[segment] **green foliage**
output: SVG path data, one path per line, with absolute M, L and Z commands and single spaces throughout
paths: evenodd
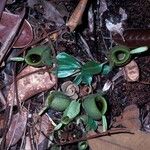
M 98 128 L 98 124 L 97 121 L 94 120 L 90 117 L 86 115 L 82 115 L 78 117 L 77 120 L 77 124 L 80 124 L 78 123 L 83 122 L 84 126 L 85 124 L 86 130 L 87 131 L 94 130 L 94 131 Z
M 107 130 L 107 120 L 105 115 L 102 115 L 102 122 L 103 128 L 103 132 L 106 132 Z
M 74 58 L 73 56 L 69 55 L 68 54 L 63 52 L 64 53 L 59 53 L 56 58 L 57 58 L 57 74 L 58 78 L 64 78 L 69 76 L 74 75 L 76 76 L 74 80 L 74 84 L 75 82 L 78 86 L 81 82 L 85 84 L 91 85 L 92 79 L 94 74 L 95 75 L 101 73 L 105 74 L 109 73 L 111 69 L 110 68 L 108 65 L 101 64 L 97 62 L 93 61 L 86 62 L 84 65 L 81 65 L 79 61 Z
M 63 53 L 59 53 L 56 57 L 57 61 L 57 74 L 58 78 L 64 78 L 72 75 L 75 74 L 77 70 L 81 68 L 81 66 L 79 62 L 72 56 L 67 54 L 68 53 L 61 52 Z
M 144 52 L 148 50 L 148 47 L 147 46 L 143 46 L 143 47 L 136 48 L 130 51 L 130 54 L 135 54 Z
M 63 124 L 67 124 L 72 120 L 80 113 L 80 109 L 81 103 L 78 101 L 73 100 L 64 112 L 63 116 L 61 120 L 61 121 Z

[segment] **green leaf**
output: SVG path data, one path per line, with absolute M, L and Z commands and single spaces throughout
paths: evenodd
M 59 66 L 63 66 L 60 68 L 67 69 L 69 66 L 69 69 L 77 69 L 81 67 L 80 63 L 72 56 L 67 54 L 68 53 L 63 52 L 61 53 L 59 53 L 56 57 L 57 61 Z
M 58 63 L 57 70 L 57 74 L 58 78 L 63 78 L 73 75 L 75 73 L 76 73 L 77 70 L 80 69 L 81 65 L 80 64 L 73 56 L 69 55 L 68 54 L 63 52 L 64 53 L 60 53 L 56 56 L 57 60 L 57 65 Z
M 82 83 L 89 85 L 91 85 L 92 81 L 92 76 L 88 74 L 84 74 L 83 76 L 82 74 Z
M 82 81 L 82 75 L 80 74 L 76 76 L 73 82 L 77 85 L 79 85 Z
M 109 71 L 112 71 L 112 67 L 108 65 L 105 64 L 105 66 L 104 64 L 101 72 L 101 74 L 106 75 L 111 72 Z
M 10 61 L 14 61 L 21 62 L 26 60 L 22 57 L 14 57 L 10 58 Z
M 74 69 L 70 70 L 72 69 L 68 70 L 70 69 L 66 70 L 68 69 L 64 70 L 60 70 L 59 66 L 57 69 L 58 69 L 57 72 L 57 77 L 60 78 L 64 78 L 72 75 L 76 73 L 76 70 Z
M 94 131 L 98 128 L 98 124 L 97 121 L 93 120 L 92 118 L 88 117 L 87 127 L 86 125 L 86 127 L 88 131 L 90 130 L 94 130 Z
M 130 51 L 130 55 L 131 54 L 141 53 L 144 52 L 148 50 L 148 47 L 147 46 L 143 46 L 143 47 L 136 48 Z
M 105 116 L 103 114 L 102 117 L 102 122 L 103 128 L 103 132 L 106 132 L 107 130 L 107 121 Z
M 82 74 L 87 74 L 94 75 L 100 73 L 102 69 L 103 64 L 98 63 L 94 61 L 90 61 L 86 63 L 81 67 Z
M 72 101 L 68 107 L 64 112 L 62 119 L 61 118 L 61 123 L 66 124 L 67 124 L 72 120 L 79 114 L 80 110 L 80 108 L 81 104 L 77 101 L 73 100 L 75 101 Z
M 71 119 L 75 118 L 78 114 L 79 114 L 80 110 L 81 103 L 78 101 L 73 100 L 68 107 L 64 112 L 64 115 L 62 116 L 67 116 Z
M 63 124 L 61 123 L 60 122 L 57 126 L 56 125 L 54 129 L 55 131 L 60 129 L 61 128 Z

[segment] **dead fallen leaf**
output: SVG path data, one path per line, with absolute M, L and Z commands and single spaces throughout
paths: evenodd
M 31 150 L 32 148 L 31 144 L 32 146 L 31 141 L 31 140 L 29 136 L 26 136 L 25 141 L 25 150 Z
M 73 31 L 81 21 L 83 14 L 87 5 L 88 0 L 80 0 L 77 6 L 71 16 L 66 24 L 66 27 L 67 25 L 70 29 L 70 31 Z
M 7 133 L 6 138 L 6 144 L 11 146 L 16 144 L 21 138 L 25 130 L 27 122 L 28 114 L 28 113 L 27 109 L 23 107 L 21 110 L 21 113 L 18 113 L 12 116 L 12 119 L 11 124 Z
M 131 62 L 124 67 L 123 68 L 123 72 L 125 79 L 129 82 L 134 82 L 139 80 L 139 69 L 137 64 L 133 59 Z
M 16 23 L 19 19 L 19 15 L 17 15 L 7 12 L 3 12 L 2 19 L 1 17 L 0 24 L 0 42 L 3 43 L 5 42 L 9 35 L 12 29 L 15 25 Z M 26 46 L 32 41 L 33 37 L 32 27 L 31 26 L 27 20 L 25 20 L 23 24 L 23 28 L 21 33 L 19 37 L 15 43 L 13 47 L 17 48 L 21 48 Z
M 113 123 L 113 127 L 117 127 L 117 126 L 121 125 L 125 127 L 130 129 L 139 130 L 141 127 L 141 121 L 139 119 L 139 110 L 137 106 L 135 105 L 129 105 L 131 106 L 127 106 L 124 110 L 121 116 L 116 117 L 115 120 L 117 120 Z
M 48 115 L 46 114 L 44 114 L 41 118 L 41 120 L 37 123 L 35 127 L 37 132 L 36 132 L 35 136 L 36 134 L 37 144 L 38 145 L 40 145 L 42 142 L 44 145 L 43 141 L 48 138 L 51 132 L 52 134 L 52 132 L 54 128 L 54 127 Z
M 44 71 L 40 71 L 29 75 L 23 78 L 18 80 L 17 82 L 18 92 L 18 98 L 20 102 L 22 102 L 33 96 L 46 90 L 48 90 L 52 88 L 56 83 L 56 79 L 54 75 L 50 74 L 49 73 Z M 16 97 L 14 100 L 15 95 L 13 88 L 14 88 L 14 84 L 11 84 L 10 89 L 8 92 L 7 101 L 9 105 L 13 105 L 12 104 L 16 105 L 17 104 Z M 17 77 L 18 78 L 25 75 L 30 73 L 36 71 L 40 70 L 42 68 L 36 68 L 29 66 L 28 66 L 24 69 L 23 69 Z M 14 104 L 13 102 L 14 101 Z
M 5 119 L 4 115 L 0 114 L 0 138 L 3 134 L 3 131 L 4 127 Z
M 92 150 L 149 150 L 150 144 L 149 139 L 150 141 L 150 134 L 147 134 L 143 132 L 139 131 L 135 131 L 134 134 L 119 134 L 108 136 L 98 138 L 90 140 L 88 140 L 89 145 Z

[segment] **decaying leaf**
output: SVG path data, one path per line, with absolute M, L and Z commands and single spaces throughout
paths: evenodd
M 123 72 L 125 79 L 129 82 L 134 82 L 139 80 L 139 69 L 137 64 L 133 59 L 131 62 L 124 67 L 123 68 Z
M 50 137 L 49 136 L 52 132 L 54 128 L 53 124 L 52 123 L 52 122 L 47 114 L 44 114 L 36 125 L 35 128 L 36 128 L 36 132 L 35 136 L 37 141 L 38 146 L 42 143 L 43 143 L 44 140 L 48 138 L 46 137 Z
M 5 123 L 5 120 L 4 115 L 0 115 L 0 138 L 3 134 L 3 131 Z
M 139 119 L 139 110 L 137 106 L 135 105 L 129 105 L 131 106 L 127 106 L 124 110 L 121 116 L 116 117 L 116 120 L 113 124 L 114 127 L 118 127 L 116 126 L 121 125 L 130 129 L 132 129 L 139 130 L 141 127 L 141 123 Z
M 46 1 L 32 0 L 28 0 L 28 3 L 29 7 L 30 7 L 41 13 L 42 13 L 43 17 L 49 21 L 53 22 L 57 25 L 55 26 L 61 26 L 65 23 L 63 19 L 64 15 L 63 17 L 64 14 L 59 12 L 56 8 L 52 3 L 51 1 Z
M 106 0 L 102 0 L 100 1 L 100 5 L 99 12 L 101 16 L 102 16 L 105 11 L 108 10 L 106 2 Z
M 30 137 L 28 136 L 26 136 L 25 141 L 25 150 L 29 150 L 32 149 Z
M 77 6 L 74 11 L 69 20 L 66 24 L 70 29 L 70 31 L 73 31 L 77 26 L 80 22 L 82 17 L 87 4 L 88 0 L 80 0 Z
M 25 130 L 27 122 L 28 113 L 27 109 L 23 107 L 21 110 L 21 113 L 18 113 L 12 116 L 12 119 L 11 124 L 7 133 L 6 138 L 6 144 L 11 146 L 16 144 L 21 138 Z
M 73 99 L 77 100 L 76 99 L 78 98 L 79 88 L 77 85 L 70 81 L 68 81 L 64 82 L 61 86 L 62 92 L 67 95 Z
M 43 91 L 48 90 L 53 87 L 56 83 L 56 79 L 54 75 L 47 73 L 49 72 L 43 71 L 38 72 L 34 73 L 22 78 L 17 81 L 18 94 L 18 98 L 20 102 L 22 102 L 35 95 Z M 15 106 L 17 103 L 14 91 L 14 84 L 12 83 L 8 92 L 7 99 L 9 105 L 12 105 L 12 102 Z M 28 66 L 19 73 L 21 74 L 18 74 L 17 79 L 23 76 L 33 72 L 36 71 L 40 70 L 40 68 L 36 68 L 29 66 Z M 15 96 L 15 100 L 14 98 Z M 14 100 L 14 104 L 13 102 Z
M 140 131 L 135 131 L 134 134 L 115 134 L 110 136 L 106 136 L 98 138 L 92 139 L 93 140 L 88 140 L 89 145 L 92 150 L 124 150 L 148 150 L 150 146 L 149 138 L 150 140 L 150 135 Z
M 5 42 L 9 35 L 12 29 L 15 25 L 19 18 L 19 15 L 11 14 L 13 13 L 3 12 L 2 19 L 1 17 L 0 24 L 0 42 L 3 43 Z M 26 46 L 32 41 L 33 37 L 32 27 L 31 26 L 27 20 L 25 20 L 23 24 L 23 28 L 21 33 L 17 41 L 15 42 L 14 47 L 19 48 L 25 47 Z

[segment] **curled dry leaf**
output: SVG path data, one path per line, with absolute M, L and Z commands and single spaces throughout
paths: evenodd
M 25 130 L 27 122 L 28 114 L 28 113 L 27 109 L 23 107 L 21 110 L 21 113 L 18 113 L 12 116 L 12 119 L 11 124 L 7 133 L 6 138 L 6 144 L 11 146 L 16 144 L 21 138 Z
M 130 129 L 132 129 L 139 130 L 141 127 L 141 123 L 139 119 L 139 110 L 137 106 L 135 105 L 129 105 L 131 106 L 127 106 L 124 110 L 121 116 L 119 116 L 115 118 L 116 120 L 113 124 L 114 127 L 118 127 L 116 126 L 121 125 Z
M 77 6 L 74 11 L 69 20 L 66 24 L 70 29 L 70 31 L 73 31 L 77 26 L 80 22 L 82 17 L 87 4 L 88 0 L 80 0 Z
M 3 43 L 5 42 L 8 36 L 12 29 L 15 25 L 18 19 L 19 19 L 19 15 L 17 15 L 7 12 L 3 12 L 2 17 L 0 21 L 0 42 Z M 26 46 L 32 41 L 33 37 L 32 27 L 31 26 L 27 20 L 25 20 L 23 24 L 23 28 L 21 33 L 17 41 L 15 42 L 14 47 L 17 48 L 21 48 Z
M 43 143 L 44 140 L 48 138 L 46 137 L 50 137 L 49 136 L 52 132 L 54 128 L 53 124 L 48 115 L 46 114 L 44 114 L 36 125 L 35 128 L 36 128 L 36 132 L 35 137 L 37 141 L 38 146 Z
M 61 86 L 61 88 L 64 93 L 65 94 L 71 98 L 73 99 L 77 99 L 78 98 L 79 88 L 77 85 L 70 81 L 66 81 L 68 82 L 64 82 Z
M 88 95 L 92 92 L 92 88 L 86 85 L 85 86 L 81 86 L 80 89 L 80 94 L 79 92 L 80 97 L 83 97 Z
M 131 62 L 124 67 L 123 68 L 123 72 L 125 79 L 129 82 L 134 82 L 139 80 L 139 69 L 137 64 L 133 59 Z
M 26 75 L 35 71 L 37 71 L 41 69 L 42 68 L 36 68 L 29 66 L 25 67 L 20 73 L 20 74 L 17 75 L 17 79 L 23 76 L 26 76 L 22 78 L 17 81 L 18 94 L 18 98 L 20 102 L 22 102 L 35 95 L 44 91 L 48 90 L 53 87 L 56 83 L 56 79 L 54 75 L 50 74 L 47 72 L 43 70 L 44 71 L 41 71 L 31 74 L 27 76 L 24 75 Z M 8 104 L 10 105 L 14 104 L 15 106 L 17 103 L 14 91 L 14 84 L 12 83 L 8 92 L 7 99 Z

